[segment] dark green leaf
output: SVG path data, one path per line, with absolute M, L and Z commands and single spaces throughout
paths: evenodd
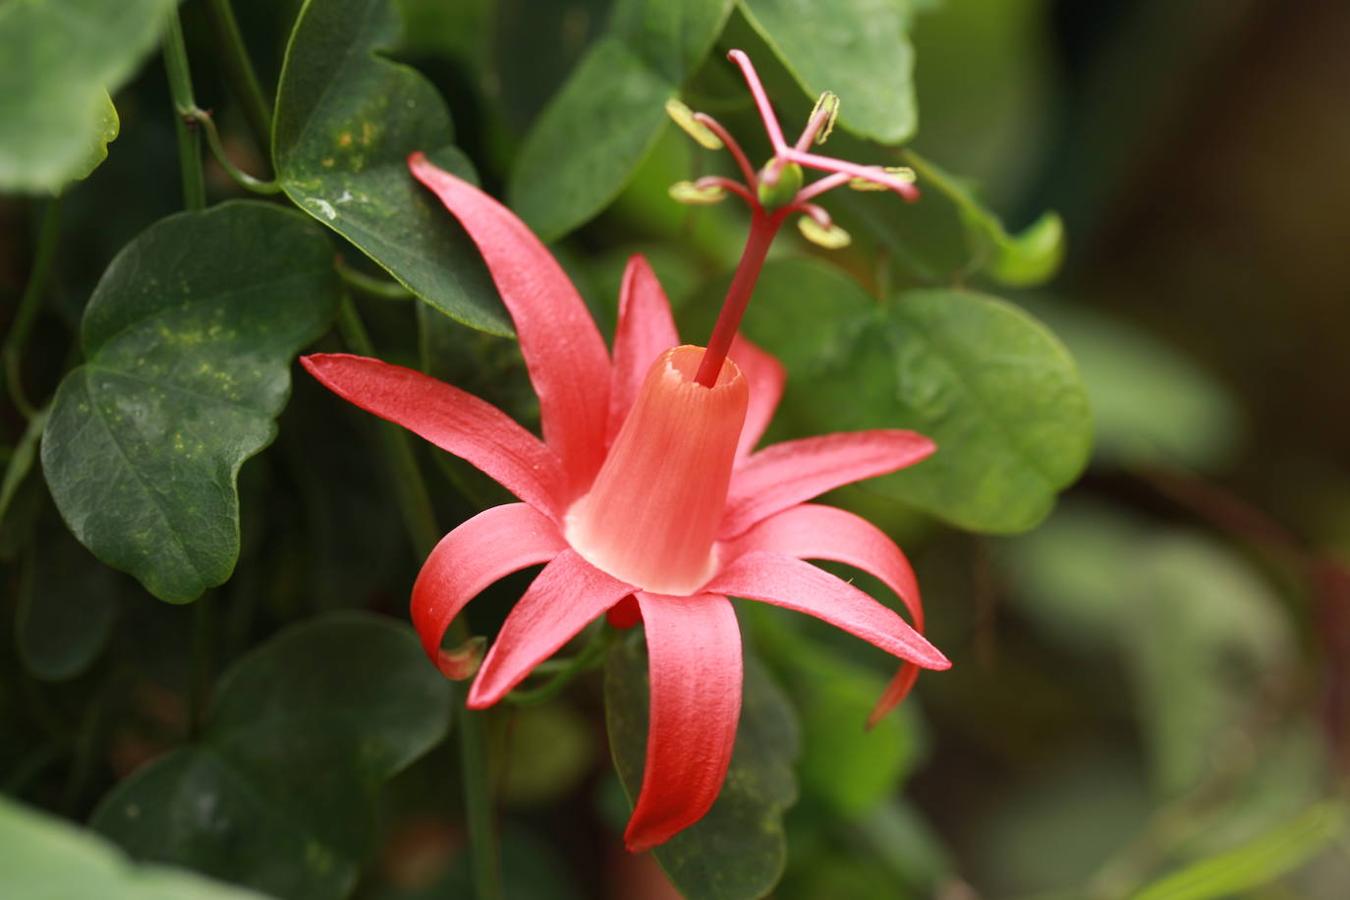
M 510 323 L 484 265 L 467 236 L 433 196 L 414 181 L 407 169 L 407 155 L 419 150 L 463 177 L 473 177 L 467 160 L 452 147 L 453 130 L 445 104 L 433 86 L 414 70 L 377 55 L 399 43 L 400 22 L 391 0 L 307 0 L 292 32 L 279 89 L 272 147 L 280 181 L 287 195 L 307 213 L 345 237 L 431 306 L 464 324 L 497 334 L 511 334 Z
M 899 0 L 836 0 L 827 4 L 806 0 L 741 0 L 740 9 L 810 97 L 829 90 L 840 97 L 839 124 L 856 134 L 887 144 L 900 144 L 912 136 L 917 126 L 917 110 L 912 79 L 913 50 L 908 38 L 909 18 L 908 4 Z
M 134 866 L 111 845 L 67 822 L 0 797 L 0 891 L 5 897 L 60 900 L 67 898 L 97 897 L 101 900 L 261 900 L 263 895 L 213 882 L 192 873 L 159 866 Z
M 697 0 L 691 3 L 668 3 L 655 0 L 619 0 L 606 34 L 596 41 L 539 118 L 526 139 L 514 168 L 508 193 L 515 211 L 545 240 L 553 240 L 592 218 L 615 198 L 656 143 L 666 124 L 664 105 L 707 54 L 730 12 L 731 0 Z
M 798 798 L 792 765 L 798 753 L 799 737 L 797 722 L 788 701 L 754 657 L 747 652 L 742 709 L 733 760 L 720 796 L 705 818 L 652 851 L 678 890 L 690 900 L 748 900 L 766 895 L 781 877 L 787 854 L 781 814 Z M 605 669 L 606 718 L 615 764 L 630 800 L 637 794 L 643 774 L 648 722 L 648 693 L 645 649 L 639 636 L 633 635 L 611 649 Z
M 814 260 L 786 260 L 767 264 L 746 317 L 745 332 L 784 361 L 790 374 L 782 416 L 797 432 L 809 434 L 870 428 L 912 428 L 934 439 L 938 453 L 916 467 L 866 483 L 869 490 L 913 505 L 969 530 L 1004 533 L 1030 529 L 1047 515 L 1058 492 L 1074 481 L 1087 461 L 1090 441 L 1090 418 L 1085 393 L 1072 359 L 1055 338 L 1034 319 L 1004 301 L 980 294 L 950 290 L 908 291 L 881 305 L 835 268 Z
M 0 86 L 0 191 L 56 192 L 71 181 L 87 176 L 107 155 L 106 144 L 118 135 L 118 118 L 108 94 L 126 82 L 153 47 L 176 0 L 126 0 L 117 4 L 99 0 L 17 0 L 0 5 Z
M 450 721 L 450 686 L 426 660 L 408 627 L 364 613 L 335 613 L 288 629 L 241 660 L 221 678 L 202 740 L 142 769 L 116 787 L 95 812 L 92 824 L 137 857 L 177 863 L 288 898 L 334 898 L 349 894 L 373 838 L 373 800 L 381 784 L 443 740 Z
M 188 602 L 229 577 L 239 553 L 237 474 L 242 463 L 274 439 L 276 417 L 289 392 L 289 364 L 297 351 L 327 328 L 336 294 L 330 247 L 322 232 L 300 216 L 272 205 L 236 201 L 205 212 L 180 214 L 158 222 L 125 248 L 110 265 L 86 309 L 81 332 L 86 363 L 68 374 L 59 386 L 42 443 L 43 468 L 57 506 L 76 537 L 106 564 L 133 574 L 155 595 L 171 602 Z

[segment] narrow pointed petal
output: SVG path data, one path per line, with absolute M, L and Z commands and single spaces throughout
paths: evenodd
M 472 395 L 419 372 L 370 358 L 344 354 L 315 354 L 300 358 L 303 365 L 315 378 L 339 396 L 365 410 L 412 431 L 437 446 L 477 467 L 525 502 L 557 519 L 567 499 L 562 464 L 555 453 L 499 409 Z
M 665 842 L 676 833 L 700 820 L 711 808 L 721 790 L 731 760 L 739 718 L 742 692 L 742 654 L 738 622 L 727 597 L 706 594 L 689 597 L 674 597 L 643 592 L 636 595 L 642 611 L 649 659 L 650 703 L 649 731 L 642 787 L 624 837 L 629 851 L 639 852 Z
M 680 344 L 667 298 L 653 270 L 642 255 L 634 255 L 629 260 L 624 275 L 620 294 L 618 320 L 614 342 L 608 435 L 611 440 L 619 431 L 652 365 L 663 352 Z
M 810 564 L 783 554 L 766 551 L 751 551 L 734 560 L 705 587 L 705 591 L 752 599 L 805 613 L 847 631 L 889 653 L 929 669 L 941 670 L 951 667 L 947 658 L 895 612 L 846 582 Z
M 802 559 L 830 560 L 852 566 L 876 576 L 905 603 L 917 631 L 922 633 L 924 619 L 918 584 L 910 564 L 898 546 L 880 529 L 853 513 L 827 506 L 804 504 L 784 511 L 761 522 L 740 538 L 728 550 L 729 558 L 755 550 L 773 551 Z M 919 667 L 907 661 L 899 669 L 868 718 L 868 728 L 873 726 L 903 700 L 915 683 Z
M 570 549 L 562 552 L 547 565 L 509 614 L 481 667 L 468 697 L 468 707 L 478 709 L 493 705 L 520 683 L 535 666 L 555 653 L 587 625 L 634 591 L 633 587 L 617 580 L 595 568 Z
M 551 560 L 567 548 L 555 522 L 525 503 L 518 503 L 491 508 L 467 520 L 442 538 L 423 564 L 413 588 L 411 606 L 412 619 L 427 654 L 444 671 L 454 660 L 444 660 L 440 646 L 448 626 L 470 600 L 496 581 L 519 570 Z
M 894 472 L 923 460 L 937 449 L 930 439 L 914 432 L 899 430 L 873 430 L 832 434 L 775 444 L 750 456 L 735 472 L 728 497 L 726 512 L 721 531 L 723 538 L 735 537 L 769 516 L 836 488 L 858 481 Z
M 605 345 L 585 304 L 551 253 L 510 210 L 472 185 L 435 166 L 420 152 L 408 158 L 412 174 L 436 195 L 462 225 L 480 251 L 514 323 L 531 381 L 540 400 L 542 426 L 546 442 L 563 460 L 575 490 L 583 489 L 602 463 L 609 406 L 608 400 L 610 365 Z
M 748 457 L 768 427 L 782 397 L 786 379 L 786 370 L 776 358 L 741 336 L 737 335 L 728 354 L 745 375 L 750 387 L 748 410 L 737 451 L 738 462 Z

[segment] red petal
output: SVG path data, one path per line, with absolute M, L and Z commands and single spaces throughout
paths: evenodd
M 621 287 L 618 321 L 614 342 L 608 435 L 611 440 L 617 433 L 629 411 L 649 370 L 661 353 L 679 344 L 679 340 L 666 295 L 647 261 L 639 254 L 629 259 Z
M 782 395 L 786 379 L 786 371 L 780 362 L 773 356 L 739 335 L 733 341 L 729 355 L 747 378 L 750 387 L 749 404 L 737 454 L 738 460 L 747 457 L 763 435 L 771 421 Z
M 742 660 L 739 628 L 730 602 L 721 595 L 674 597 L 644 593 L 636 594 L 643 616 L 649 661 L 650 703 L 649 731 L 642 787 L 624 837 L 629 851 L 638 852 L 657 846 L 703 817 L 719 795 L 731 760 L 739 718 L 742 692 Z
M 607 419 L 610 366 L 606 347 L 584 302 L 550 252 L 510 210 L 475 187 L 430 163 L 421 152 L 408 157 L 412 174 L 435 194 L 466 230 L 481 253 L 515 325 L 532 383 L 540 401 L 544 438 L 563 460 L 575 491 L 584 490 L 602 462 Z
M 508 615 L 476 678 L 468 698 L 469 707 L 479 709 L 493 705 L 524 679 L 535 666 L 553 654 L 592 621 L 634 591 L 633 587 L 617 580 L 595 568 L 569 548 L 548 564 Z
M 365 410 L 408 429 L 441 448 L 471 463 L 535 508 L 557 518 L 566 502 L 562 464 L 556 455 L 537 438 L 491 404 L 422 373 L 370 358 L 344 354 L 316 354 L 302 357 L 300 361 L 311 374 L 334 393 Z
M 567 547 L 555 522 L 526 504 L 509 504 L 488 509 L 464 522 L 444 537 L 430 553 L 414 584 L 411 605 L 412 619 L 428 655 L 440 666 L 442 638 L 450 623 L 469 601 L 492 583 L 509 574 L 553 559 Z
M 771 515 L 843 485 L 893 472 L 921 461 L 937 449 L 931 440 L 914 432 L 898 430 L 873 430 L 833 434 L 775 444 L 749 457 L 734 473 L 721 534 L 725 537 L 734 537 Z
M 844 563 L 874 575 L 901 598 L 910 613 L 917 631 L 923 632 L 923 613 L 918 585 L 911 566 L 901 550 L 886 534 L 864 519 L 852 513 L 831 507 L 807 504 L 791 508 L 761 522 L 736 541 L 729 551 L 732 556 L 755 550 L 769 550 L 802 559 L 819 559 Z M 868 725 L 872 726 L 905 698 L 917 678 L 918 667 L 911 663 L 904 663 L 869 716 Z
M 895 612 L 851 585 L 816 567 L 789 556 L 767 551 L 751 551 L 734 560 L 705 587 L 706 591 L 748 598 L 803 612 L 843 629 L 893 655 L 916 663 L 924 668 L 942 670 L 950 667 L 949 660 Z

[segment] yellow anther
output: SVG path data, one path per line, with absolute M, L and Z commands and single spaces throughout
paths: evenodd
M 809 216 L 802 216 L 798 221 L 798 227 L 803 236 L 812 243 L 827 249 L 840 249 L 847 246 L 851 243 L 851 237 L 847 231 L 832 223 L 827 226 L 823 225 Z
M 834 128 L 839 113 L 840 103 L 839 97 L 830 91 L 825 91 L 819 97 L 814 107 L 810 118 L 814 119 L 816 115 L 824 111 L 826 116 L 823 125 L 818 129 L 813 142 L 818 145 L 824 144 Z
M 913 183 L 918 179 L 914 169 L 907 167 L 884 167 L 883 172 L 897 180 L 907 183 Z M 850 180 L 849 187 L 854 190 L 861 191 L 882 191 L 890 189 L 885 185 L 864 178 L 858 177 Z
M 721 150 L 724 145 L 720 138 L 710 129 L 695 118 L 695 113 L 686 105 L 676 98 L 672 98 L 666 101 L 665 108 L 666 112 L 675 123 L 699 144 L 708 150 Z
M 688 181 L 680 181 L 671 185 L 668 192 L 672 199 L 683 204 L 692 205 L 710 205 L 718 203 L 725 198 L 726 192 L 722 187 L 715 185 L 702 185 Z

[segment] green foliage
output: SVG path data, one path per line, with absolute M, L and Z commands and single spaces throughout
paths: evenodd
M 410 179 L 406 161 L 409 154 L 420 150 L 462 177 L 473 178 L 471 165 L 452 145 L 453 129 L 444 102 L 430 83 L 412 69 L 376 55 L 398 43 L 401 25 L 391 0 L 308 0 L 300 13 L 288 47 L 278 95 L 272 148 L 282 188 L 301 209 L 346 238 L 425 302 L 461 323 L 497 334 L 510 334 L 510 324 L 490 279 L 468 237 L 430 193 Z
M 107 156 L 107 144 L 117 136 L 119 121 L 108 93 L 124 84 L 154 45 L 176 0 L 134 0 L 113 4 L 97 0 L 16 0 L 0 5 L 0 56 L 6 63 L 0 70 L 0 191 L 57 192 L 72 181 L 86 177 Z
M 0 798 L 0 870 L 6 892 L 9 896 L 45 900 L 91 896 L 93 890 L 103 900 L 262 900 L 259 894 L 214 882 L 191 873 L 160 866 L 134 866 L 106 842 L 53 816 L 36 812 L 6 798 Z
M 695 0 L 685 3 L 668 3 L 657 0 L 618 0 L 604 35 L 595 42 L 539 117 L 521 148 L 507 192 L 514 210 L 546 241 L 558 238 L 596 215 L 615 198 L 660 137 L 668 121 L 663 107 L 707 54 L 731 9 L 731 0 Z
M 136 857 L 179 864 L 286 898 L 338 898 L 349 894 L 374 837 L 373 803 L 382 784 L 442 741 L 450 722 L 450 685 L 427 662 L 408 627 L 365 613 L 333 613 L 287 629 L 240 660 L 220 680 L 199 740 L 145 767 L 120 784 L 101 802 L 91 824 Z
M 85 363 L 62 379 L 41 444 L 43 469 L 58 507 L 76 537 L 105 563 L 133 574 L 155 595 L 170 602 L 188 602 L 229 577 L 239 553 L 236 477 L 240 466 L 275 438 L 275 418 L 289 394 L 289 365 L 296 352 L 328 327 L 336 291 L 328 241 L 303 218 L 272 206 L 239 201 L 201 213 L 183 213 L 157 223 L 125 248 L 108 270 L 91 299 L 81 327 Z
M 793 767 L 799 748 L 799 726 L 786 697 L 751 654 L 746 653 L 742 710 L 732 762 L 722 792 L 705 818 L 652 851 L 679 892 L 691 900 L 752 900 L 770 891 L 782 875 L 787 851 L 781 815 L 798 799 Z M 631 802 L 640 788 L 645 760 L 649 704 L 645 648 L 637 634 L 611 648 L 605 670 L 606 720 L 615 765 Z
M 1030 529 L 1048 514 L 1058 493 L 1078 476 L 1086 462 L 1091 432 L 1086 396 L 1072 359 L 1053 336 L 1028 315 L 995 298 L 965 291 L 927 290 L 906 292 L 879 304 L 849 278 L 821 262 L 786 259 L 766 266 L 746 319 L 746 333 L 782 359 L 790 372 L 784 413 L 803 434 L 885 427 L 908 427 L 934 438 L 938 453 L 917 467 L 868 483 L 869 489 L 915 506 L 970 530 L 1005 533 Z

